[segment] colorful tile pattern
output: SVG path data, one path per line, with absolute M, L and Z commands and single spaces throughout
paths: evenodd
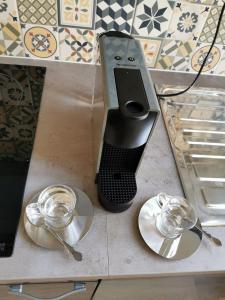
M 10 21 L 5 24 L 2 24 L 1 26 L 4 39 L 5 46 L 6 50 L 6 54 L 9 56 L 24 56 L 24 50 L 22 40 L 21 32 L 21 28 L 19 22 Z
M 0 55 L 17 56 L 24 56 L 24 51 L 22 42 L 21 31 L 21 27 L 18 18 L 18 14 L 16 0 L 7 1 L 3 0 L 0 0 Z
M 86 30 L 70 28 L 60 28 L 59 33 L 60 55 L 60 59 L 67 61 L 81 62 L 90 63 L 93 61 L 94 45 L 94 31 L 90 30 Z
M 225 64 L 225 49 L 223 49 L 222 52 L 221 58 L 219 62 L 214 69 L 214 74 L 216 74 L 225 76 L 225 66 L 224 68 Z
M 2 31 L 1 24 L 0 26 L 0 55 L 6 55 L 6 50 L 4 41 L 4 37 Z
M 167 40 L 163 43 L 161 52 L 157 63 L 156 68 L 161 69 L 174 70 L 185 71 L 188 66 L 191 54 L 196 47 L 197 43 L 191 40 L 187 41 L 173 40 Z
M 100 54 L 99 43 L 96 41 L 94 45 L 94 49 L 93 52 L 94 50 L 94 55 L 93 62 L 96 64 L 100 64 Z
M 1 0 L 0 3 L 0 12 L 3 16 L 3 13 L 7 12 L 8 6 L 7 0 Z
M 207 60 L 205 67 L 203 68 L 203 72 L 205 73 L 209 73 L 214 74 L 219 64 L 224 52 L 223 47 L 224 46 L 219 45 L 215 45 L 212 50 Z M 210 46 L 207 44 L 202 43 L 198 43 L 196 50 L 193 53 L 189 64 L 189 68 L 191 71 L 198 72 L 205 58 Z
M 28 57 L 40 58 L 45 59 L 47 58 L 52 60 L 53 59 L 59 59 L 58 48 L 58 32 L 57 28 L 53 27 L 48 27 L 25 25 L 23 28 L 24 42 L 25 48 L 26 46 L 25 55 Z
M 159 37 L 163 37 L 168 29 L 170 18 L 172 14 L 172 9 L 175 3 L 173 1 L 163 0 L 139 0 L 137 5 L 133 28 L 133 33 L 142 36 Z
M 155 65 L 160 48 L 161 42 L 160 40 L 146 39 L 139 39 L 139 40 L 141 43 L 145 57 L 147 66 L 151 68 L 153 68 Z
M 0 55 L 29 57 L 48 60 L 56 60 L 87 63 L 99 63 L 97 36 L 104 31 L 117 30 L 133 34 L 135 38 L 140 40 L 146 59 L 147 66 L 151 68 L 186 71 L 194 71 L 198 69 L 198 64 L 204 55 L 206 49 L 213 40 L 223 0 L 9 0 L 0 0 Z M 212 54 L 213 58 L 208 64 L 206 72 L 225 75 L 222 64 L 225 60 L 225 16 L 224 16 L 214 50 Z M 30 84 L 34 86 L 34 96 L 39 94 L 38 85 L 33 80 Z M 195 53 L 196 63 L 192 65 Z M 216 54 L 219 58 L 217 63 Z
M 121 31 L 126 33 L 130 33 L 131 31 L 133 17 L 135 6 L 135 0 L 97 0 L 96 21 L 95 28 L 98 34 L 105 31 L 112 30 L 116 30 Z
M 7 23 L 7 22 L 12 20 L 14 21 L 18 21 L 17 3 L 16 0 L 0 0 L 0 22 L 3 23 Z
M 44 25 L 49 25 L 53 26 L 57 24 L 56 0 L 17 0 L 19 14 L 20 20 L 23 23 L 37 24 Z
M 173 12 L 170 25 L 167 34 L 167 38 L 178 40 L 188 40 L 192 39 L 197 41 L 199 37 L 210 10 L 209 6 L 195 4 L 189 3 L 185 1 L 176 2 L 176 6 Z
M 93 0 L 58 0 L 58 4 L 59 24 L 61 26 L 71 27 L 86 28 L 93 29 L 94 25 L 94 17 L 95 1 Z
M 217 25 L 219 18 L 220 13 L 221 11 L 221 7 L 215 6 L 213 6 L 210 11 L 210 13 L 207 19 L 199 39 L 199 42 L 210 43 L 212 42 L 215 34 Z M 224 15 L 221 23 L 220 28 L 216 42 L 218 44 L 225 44 L 225 17 Z

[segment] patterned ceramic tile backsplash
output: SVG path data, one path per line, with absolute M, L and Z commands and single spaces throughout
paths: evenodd
M 94 36 L 94 32 L 95 31 L 86 29 L 64 28 L 63 27 L 59 29 L 59 31 L 60 59 L 64 61 L 82 62 L 91 63 L 93 60 Z
M 134 16 L 135 4 L 135 0 L 97 0 L 96 19 L 95 30 L 96 28 L 97 33 L 101 33 L 105 31 L 114 30 L 123 31 L 121 32 L 130 33 L 132 28 L 132 21 Z
M 157 63 L 156 67 L 159 69 L 174 70 L 183 71 L 187 71 L 187 67 L 189 63 L 191 53 L 195 50 L 196 46 L 196 42 L 192 40 L 185 41 L 177 40 L 164 40 L 161 50 L 160 56 Z
M 139 0 L 137 4 L 136 13 L 134 18 L 133 33 L 144 37 L 148 36 L 155 37 L 164 37 L 167 31 L 172 13 L 173 11 L 174 1 L 162 0 L 158 1 L 154 0 Z
M 80 28 L 93 28 L 94 16 L 95 1 L 93 0 L 58 0 L 59 18 L 59 25 L 64 26 Z
M 56 0 L 17 0 L 20 20 L 23 23 L 34 24 L 49 25 L 53 26 L 56 25 L 57 21 Z
M 118 30 L 132 35 L 140 41 L 144 51 L 148 67 L 152 68 L 191 72 L 197 72 L 213 39 L 224 0 L 9 0 L 0 0 L 0 55 L 26 57 L 49 60 L 57 60 L 78 63 L 95 63 L 98 59 L 97 36 L 104 31 L 113 30 Z M 225 17 L 224 15 L 216 43 L 208 60 L 207 65 L 202 71 L 211 74 L 218 74 L 225 75 L 224 65 L 225 59 Z
M 25 52 L 25 56 L 27 57 L 40 58 L 55 59 L 59 59 L 58 38 L 58 31 L 57 27 L 41 26 L 35 26 L 27 24 L 22 24 L 22 31 L 24 39 Z

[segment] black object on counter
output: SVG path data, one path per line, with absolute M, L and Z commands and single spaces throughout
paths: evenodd
M 18 162 L 14 161 L 8 162 L 4 161 L 0 161 L 0 257 L 8 257 L 12 255 L 13 247 L 18 223 L 20 216 L 21 207 L 25 185 L 29 166 L 29 162 Z
M 93 128 L 103 134 L 98 136 L 97 154 L 98 158 L 96 176 L 96 180 L 98 188 L 99 201 L 106 210 L 113 212 L 122 212 L 130 207 L 137 191 L 136 178 L 135 174 L 140 164 L 143 152 L 151 134 L 157 119 L 159 111 L 159 107 L 153 86 L 147 68 L 146 70 L 143 54 L 139 42 L 131 37 L 119 32 L 110 32 L 100 35 L 99 39 L 101 58 L 101 67 L 96 73 L 95 99 L 94 108 L 94 118 L 98 118 L 94 124 L 102 125 Z M 102 102 L 104 102 L 104 106 L 100 104 L 101 93 L 100 89 L 99 80 L 102 84 Z M 103 120 L 99 122 L 99 115 Z M 99 113 L 101 106 L 103 111 Z
M 22 202 L 32 151 L 39 110 L 44 80 L 45 68 L 10 65 L 0 65 L 0 94 L 3 96 L 0 100 L 0 257 L 7 257 L 12 256 L 18 224 L 20 218 Z

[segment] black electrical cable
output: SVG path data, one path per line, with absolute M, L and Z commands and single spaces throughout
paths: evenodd
M 158 97 L 163 97 L 161 98 L 167 97 L 171 97 L 180 95 L 188 91 L 196 82 L 201 74 L 202 71 L 206 63 L 212 49 L 216 41 L 220 26 L 223 16 L 225 9 L 225 3 L 224 3 L 222 8 L 221 11 L 217 25 L 216 31 L 211 45 L 209 50 L 203 61 L 203 62 L 198 72 L 198 73 L 193 81 L 186 89 L 176 93 L 166 94 L 157 94 Z

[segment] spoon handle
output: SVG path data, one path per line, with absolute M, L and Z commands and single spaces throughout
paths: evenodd
M 65 242 L 59 234 L 49 227 L 45 225 L 46 226 L 44 226 L 46 230 L 54 236 L 67 250 L 73 257 L 74 259 L 78 261 L 82 261 L 82 253 L 81 253 L 77 251 L 71 246 L 66 242 Z
M 207 238 L 213 242 L 214 242 L 214 244 L 218 246 L 222 246 L 222 242 L 217 238 L 213 236 L 212 235 L 201 228 L 197 226 L 195 226 L 198 230 L 202 232 Z

